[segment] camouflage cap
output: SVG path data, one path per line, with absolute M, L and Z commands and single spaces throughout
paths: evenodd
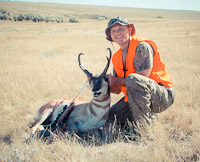
M 131 37 L 132 36 L 135 34 L 135 29 L 133 24 L 129 24 L 126 18 L 120 17 L 116 17 L 109 20 L 111 21 L 108 22 L 108 26 L 105 31 L 106 35 L 106 39 L 110 41 L 112 41 L 112 39 L 110 35 L 110 29 L 113 25 L 118 24 L 122 25 L 123 26 L 128 25 L 126 26 L 132 27 Z

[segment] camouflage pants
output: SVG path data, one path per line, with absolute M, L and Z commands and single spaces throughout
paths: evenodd
M 120 125 L 124 126 L 126 124 L 127 120 L 133 122 L 136 127 L 138 126 L 143 127 L 143 126 L 151 124 L 152 116 L 152 114 L 157 113 L 159 113 L 165 110 L 174 103 L 174 94 L 173 90 L 169 88 L 162 85 L 157 84 L 154 80 L 151 79 L 135 73 L 129 75 L 126 80 L 127 93 L 128 97 L 128 102 L 124 102 L 124 98 L 123 98 L 118 102 L 112 106 L 110 112 L 108 120 L 106 124 L 107 126 L 114 122 L 117 118 L 117 122 L 121 124 Z

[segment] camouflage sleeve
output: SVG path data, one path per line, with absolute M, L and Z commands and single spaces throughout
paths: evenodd
M 154 51 L 152 47 L 149 43 L 145 42 L 140 42 L 137 47 L 136 50 L 134 61 L 134 65 L 136 72 L 139 72 L 146 69 L 151 69 L 153 66 L 153 59 Z

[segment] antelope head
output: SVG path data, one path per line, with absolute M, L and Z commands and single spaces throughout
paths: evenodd
M 108 80 L 106 76 L 107 71 L 109 67 L 112 55 L 112 53 L 110 49 L 111 48 L 106 49 L 109 50 L 109 57 L 110 58 L 106 57 L 107 58 L 107 62 L 106 67 L 105 67 L 103 72 L 99 75 L 95 75 L 95 76 L 86 69 L 83 65 L 80 60 L 80 56 L 85 54 L 81 53 L 80 53 L 78 57 L 78 60 L 80 68 L 82 69 L 84 73 L 88 76 L 90 81 L 90 85 L 92 89 L 94 99 L 95 98 L 99 98 L 107 94 L 109 89 L 109 85 Z

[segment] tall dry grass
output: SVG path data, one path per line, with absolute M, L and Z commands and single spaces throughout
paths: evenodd
M 28 124 L 33 121 L 37 109 L 43 104 L 52 99 L 67 98 L 74 97 L 84 84 L 86 80 L 85 76 L 78 66 L 77 57 L 80 52 L 86 53 L 82 61 L 91 72 L 101 73 L 106 63 L 107 47 L 111 47 L 113 52 L 119 48 L 114 44 L 115 49 L 113 49 L 111 44 L 105 40 L 104 31 L 108 21 L 99 21 L 92 19 L 84 19 L 80 18 L 80 23 L 76 24 L 72 24 L 65 22 L 61 24 L 53 23 L 41 23 L 0 21 L 0 112 L 1 116 L 0 125 L 0 161 L 131 161 L 199 161 L 200 157 L 200 128 L 199 123 L 200 109 L 200 57 L 199 53 L 200 49 L 200 27 L 199 12 L 186 12 L 154 10 L 145 10 L 118 8 L 60 5 L 28 3 L 10 3 L 0 2 L 0 7 L 10 11 L 14 10 L 20 12 L 27 10 L 34 6 L 34 12 L 39 12 L 47 6 L 43 12 L 63 14 L 66 9 L 70 14 L 89 15 L 95 14 L 99 10 L 99 14 L 111 17 L 115 15 L 119 15 L 126 16 L 136 26 L 136 35 L 151 39 L 155 41 L 162 56 L 169 70 L 173 80 L 176 93 L 175 103 L 166 111 L 158 115 L 159 119 L 154 125 L 153 132 L 150 136 L 150 140 L 145 138 L 138 142 L 133 142 L 125 143 L 120 141 L 110 144 L 106 144 L 98 147 L 92 146 L 85 147 L 73 139 L 67 139 L 59 140 L 49 146 L 40 140 L 35 140 L 30 145 L 23 142 L 30 135 L 30 131 Z M 83 100 L 89 101 L 92 95 L 89 89 L 86 89 L 83 94 Z M 112 95 L 112 103 L 115 103 L 121 96 Z M 108 71 L 112 73 L 112 65 Z M 155 15 L 160 16 L 164 18 L 156 18 Z M 92 11 L 87 11 L 89 7 Z

